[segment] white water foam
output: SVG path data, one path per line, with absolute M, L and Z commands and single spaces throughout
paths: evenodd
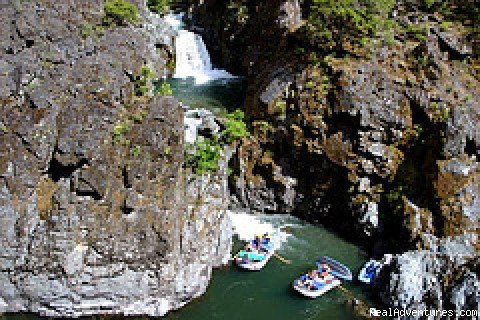
M 165 22 L 170 25 L 171 28 L 175 30 L 179 30 L 181 29 L 183 25 L 183 21 L 184 13 L 179 13 L 177 14 L 171 13 L 167 14 L 164 17 Z
M 253 239 L 256 234 L 262 234 L 267 233 L 271 235 L 275 242 L 279 245 L 285 242 L 291 235 L 284 231 L 281 228 L 288 225 L 273 223 L 271 216 L 259 215 L 250 214 L 243 212 L 235 212 L 229 211 L 229 217 L 232 222 L 234 233 L 237 234 L 240 240 L 247 241 Z M 275 222 L 281 222 L 280 220 Z
M 201 36 L 192 32 L 185 30 L 179 30 L 176 39 L 176 65 L 174 77 L 184 79 L 191 77 L 195 79 L 195 84 L 204 84 L 212 80 L 225 79 L 232 79 L 236 77 L 224 70 L 213 68 L 209 54 L 205 44 Z

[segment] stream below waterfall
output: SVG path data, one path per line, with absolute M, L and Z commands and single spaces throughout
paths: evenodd
M 328 255 L 349 266 L 356 275 L 368 257 L 364 251 L 322 227 L 304 222 L 290 215 L 255 215 L 231 212 L 230 217 L 233 223 L 235 233 L 232 254 L 238 251 L 246 240 L 251 239 L 255 233 L 269 232 L 282 240 L 282 245 L 277 252 L 292 263 L 287 264 L 275 258 L 271 259 L 263 270 L 256 272 L 247 272 L 239 269 L 232 265 L 214 270 L 211 282 L 206 293 L 179 310 L 170 313 L 166 316 L 167 320 L 210 320 L 303 319 L 354 319 L 355 315 L 345 304 L 347 298 L 343 292 L 338 289 L 334 289 L 316 300 L 311 300 L 296 293 L 291 286 L 293 280 L 314 267 L 313 262 L 323 255 Z M 207 109 L 218 115 L 242 107 L 245 96 L 245 84 L 243 80 L 212 66 L 209 54 L 201 36 L 190 31 L 180 30 L 183 24 L 177 20 L 181 15 L 170 17 L 178 31 L 176 51 L 176 71 L 172 79 L 167 80 L 170 84 L 176 97 L 189 109 Z M 359 299 L 371 305 L 367 288 L 355 282 L 342 284 Z
M 242 107 L 246 88 L 245 83 L 243 79 L 222 79 L 214 80 L 202 85 L 195 85 L 193 78 L 181 79 L 172 78 L 167 80 L 171 87 L 176 98 L 185 106 L 189 109 L 205 109 L 210 111 L 214 114 L 218 116 Z

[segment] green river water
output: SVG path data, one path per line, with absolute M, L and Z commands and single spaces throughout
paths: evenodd
M 191 109 L 200 108 L 210 110 L 216 115 L 220 115 L 226 111 L 232 111 L 242 107 L 246 88 L 245 83 L 242 79 L 217 80 L 211 81 L 207 84 L 201 85 L 194 85 L 194 81 L 192 77 L 187 79 L 168 79 L 167 81 L 170 85 L 175 95 L 183 104 Z
M 366 254 L 358 247 L 341 239 L 335 234 L 328 231 L 322 227 L 309 224 L 290 216 L 275 216 L 270 217 L 262 216 L 262 221 L 267 221 L 278 228 L 287 225 L 290 235 L 277 252 L 283 257 L 291 261 L 289 265 L 273 257 L 262 271 L 255 272 L 243 271 L 234 266 L 225 267 L 214 271 L 213 278 L 205 295 L 194 301 L 185 307 L 168 315 L 166 320 L 199 320 L 216 319 L 221 320 L 300 319 L 355 319 L 355 316 L 346 305 L 346 295 L 337 288 L 314 300 L 309 299 L 299 295 L 292 288 L 291 283 L 298 276 L 314 267 L 313 262 L 323 255 L 327 255 L 340 261 L 350 267 L 352 271 L 356 274 L 367 258 Z M 369 304 L 368 289 L 354 281 L 342 285 L 349 290 L 358 298 Z M 241 242 L 235 241 L 234 251 L 239 250 Z

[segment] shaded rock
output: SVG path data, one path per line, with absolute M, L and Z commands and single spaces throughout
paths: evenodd
M 451 304 L 455 306 L 455 310 L 459 315 L 462 309 L 465 313 L 468 309 L 471 313 L 471 311 L 480 311 L 480 283 L 476 274 L 471 272 L 467 272 L 463 277 L 463 279 L 453 288 L 451 292 L 451 296 L 450 300 Z

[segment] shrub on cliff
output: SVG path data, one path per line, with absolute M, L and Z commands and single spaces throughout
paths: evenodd
M 310 44 L 328 51 L 342 50 L 354 46 L 360 46 L 364 45 L 367 39 L 375 36 L 378 32 L 386 27 L 389 21 L 388 16 L 394 5 L 394 0 L 383 0 L 379 1 L 371 0 L 313 0 L 310 10 L 308 21 L 304 28 L 310 42 Z
M 222 133 L 222 138 L 223 136 L 227 143 L 231 143 L 236 140 L 248 136 L 249 134 L 245 121 L 244 116 L 244 112 L 240 110 L 237 110 L 232 113 L 226 114 L 225 125 L 225 129 Z
M 185 163 L 187 167 L 192 168 L 195 175 L 201 175 L 205 173 L 215 173 L 219 168 L 218 163 L 223 145 L 230 144 L 236 140 L 240 139 L 249 135 L 249 132 L 246 124 L 244 120 L 244 113 L 240 110 L 236 110 L 235 112 L 226 114 L 224 124 L 225 128 L 221 133 L 219 138 L 215 135 L 210 138 L 199 137 L 194 144 L 187 147 L 185 154 Z
M 168 12 L 169 7 L 171 4 L 171 0 L 147 0 L 147 5 L 150 11 L 155 12 L 160 14 L 164 14 Z
M 159 85 L 158 86 L 155 93 L 158 95 L 163 96 L 169 96 L 173 95 L 173 91 L 171 88 L 170 84 L 164 81 Z
M 135 84 L 135 94 L 138 96 L 142 96 L 148 93 L 150 91 L 149 82 L 155 78 L 155 74 L 154 73 L 151 69 L 146 66 L 145 66 L 141 68 L 141 72 L 134 84 Z
M 192 168 L 195 175 L 201 175 L 205 173 L 214 172 L 218 170 L 218 162 L 220 158 L 221 145 L 217 139 L 213 138 L 209 139 L 209 138 L 202 139 L 198 138 L 194 145 L 188 147 L 185 154 L 185 162 L 186 166 Z
M 124 26 L 129 24 L 133 24 L 137 22 L 139 18 L 138 13 L 138 9 L 131 3 L 127 1 L 123 0 L 113 0 L 105 2 L 104 11 L 103 24 L 110 26 L 115 25 L 120 26 Z

